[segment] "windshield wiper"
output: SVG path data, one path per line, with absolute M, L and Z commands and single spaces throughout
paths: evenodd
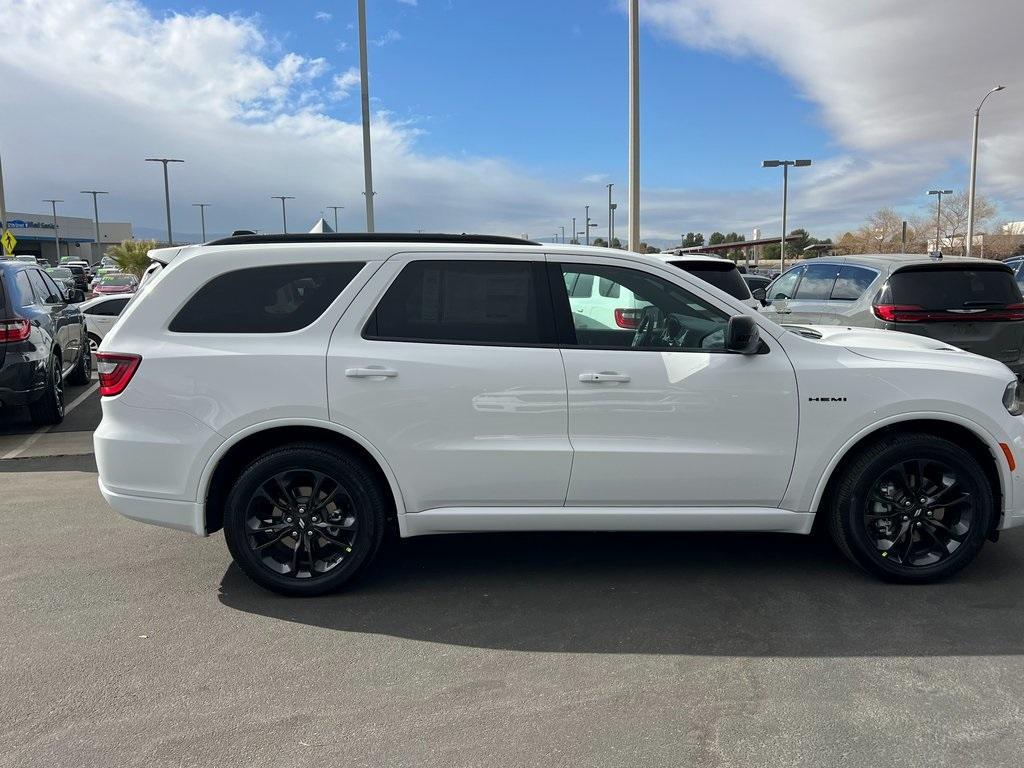
M 968 307 L 982 307 L 1001 306 L 1005 306 L 1006 302 L 1000 301 L 965 301 L 961 306 Z

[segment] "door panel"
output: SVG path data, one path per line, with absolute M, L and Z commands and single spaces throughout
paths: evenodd
M 515 340 L 499 344 L 447 343 L 376 338 L 389 327 L 393 333 L 396 312 L 416 313 L 404 333 L 426 336 L 435 325 L 437 335 L 473 334 L 484 324 L 495 334 L 516 334 L 503 320 L 524 320 L 524 313 L 538 310 L 518 305 L 528 282 L 538 297 L 548 295 L 542 263 L 525 262 L 527 271 L 514 266 L 488 273 L 487 263 L 524 262 L 520 259 L 429 253 L 429 262 L 412 256 L 389 259 L 359 296 L 332 335 L 327 361 L 330 418 L 364 436 L 385 456 L 398 481 L 407 512 L 441 507 L 510 505 L 559 506 L 564 502 L 571 462 L 565 381 L 561 357 L 555 346 L 517 346 Z M 418 283 L 395 301 L 377 299 L 405 289 L 397 277 L 407 268 L 422 272 Z M 550 297 L 541 321 L 550 324 Z M 484 267 L 462 267 L 466 262 L 484 262 Z M 472 296 L 458 294 L 468 288 Z
M 797 438 L 797 399 L 795 375 L 787 356 L 773 338 L 766 338 L 767 354 L 739 355 L 723 351 L 715 324 L 723 328 L 730 312 L 694 286 L 684 290 L 675 280 L 662 291 L 648 281 L 667 282 L 648 274 L 644 280 L 622 277 L 663 322 L 650 334 L 641 323 L 632 339 L 623 337 L 616 348 L 586 348 L 610 343 L 606 335 L 596 338 L 584 328 L 574 334 L 574 342 L 561 350 L 568 386 L 569 434 L 574 453 L 567 506 L 777 506 L 789 481 Z M 602 267 L 563 263 L 563 269 L 596 271 L 614 277 Z

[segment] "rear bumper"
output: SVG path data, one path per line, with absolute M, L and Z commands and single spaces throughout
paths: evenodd
M 3 364 L 0 364 L 0 405 L 9 406 L 27 405 L 35 400 L 44 389 L 45 381 L 45 367 L 33 359 L 23 359 L 20 351 L 12 344 L 12 349 L 7 350 Z
M 202 528 L 202 508 L 199 503 L 137 496 L 110 491 L 99 479 L 99 489 L 106 502 L 117 512 L 130 519 L 155 525 L 190 532 L 201 536 L 205 533 Z

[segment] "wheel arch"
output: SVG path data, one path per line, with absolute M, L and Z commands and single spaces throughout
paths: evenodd
M 378 476 L 390 496 L 400 532 L 404 531 L 404 505 L 398 483 L 393 471 L 378 450 L 362 436 L 339 425 L 313 420 L 267 422 L 255 425 L 239 432 L 223 443 L 209 460 L 200 478 L 197 509 L 201 519 L 196 521 L 196 528 L 209 535 L 219 530 L 223 524 L 223 506 L 230 488 L 230 479 L 254 458 L 272 448 L 289 443 L 308 442 L 320 443 L 361 457 Z
M 1002 458 L 1003 454 L 998 442 L 993 436 L 972 422 L 949 414 L 909 414 L 905 416 L 891 418 L 867 427 L 849 440 L 830 462 L 816 488 L 811 507 L 815 512 L 815 526 L 818 526 L 819 513 L 828 501 L 844 467 L 856 456 L 860 448 L 883 439 L 888 435 L 904 433 L 924 433 L 947 439 L 961 446 L 978 459 L 991 485 L 998 513 L 993 519 L 992 532 L 998 528 L 1007 507 L 1007 495 L 1012 489 L 1012 480 Z

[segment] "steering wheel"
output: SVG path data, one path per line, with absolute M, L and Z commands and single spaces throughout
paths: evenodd
M 661 312 L 659 308 L 655 306 L 649 306 L 644 308 L 642 317 L 636 329 L 631 343 L 631 347 L 641 347 L 652 346 L 656 330 L 660 324 L 661 316 Z

